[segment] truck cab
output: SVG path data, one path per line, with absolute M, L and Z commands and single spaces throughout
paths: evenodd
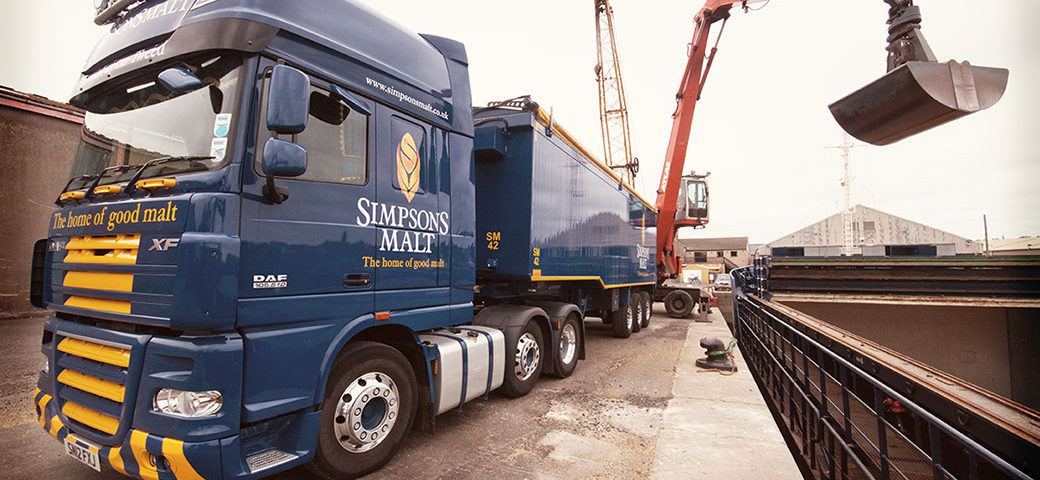
M 386 462 L 385 444 L 401 441 L 420 408 L 437 402 L 431 366 L 438 360 L 435 344 L 419 338 L 417 332 L 473 322 L 474 220 L 470 93 L 465 49 L 456 41 L 406 32 L 382 17 L 344 0 L 299 5 L 273 0 L 169 0 L 138 2 L 103 2 L 103 10 L 119 7 L 85 67 L 72 102 L 87 111 L 76 160 L 46 238 L 36 244 L 32 295 L 36 305 L 54 311 L 45 326 L 41 349 L 48 360 L 34 396 L 40 425 L 88 465 L 140 478 L 257 478 L 312 460 L 322 448 L 343 450 L 350 455 L 317 455 L 319 475 L 360 474 Z M 320 445 L 318 431 L 337 428 L 340 419 L 358 419 L 359 428 L 337 431 L 340 445 Z M 368 369 L 340 386 L 335 379 L 360 365 Z M 334 398 L 345 391 L 359 395 L 352 401 Z

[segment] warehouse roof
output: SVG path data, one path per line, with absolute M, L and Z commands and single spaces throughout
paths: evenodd
M 1012 239 L 989 239 L 989 247 L 991 251 L 1035 250 L 1040 254 L 1040 237 L 1021 237 Z M 985 242 L 983 239 L 978 242 Z
M 719 237 L 715 238 L 689 239 L 678 239 L 676 242 L 688 250 L 707 251 L 730 250 L 745 250 L 749 247 L 748 237 Z

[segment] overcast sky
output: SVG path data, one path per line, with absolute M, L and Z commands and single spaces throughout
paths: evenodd
M 750 13 L 735 12 L 725 28 L 716 59 L 695 116 L 685 170 L 711 171 L 711 222 L 708 227 L 682 236 L 748 236 L 753 243 L 766 243 L 842 210 L 840 150 L 826 148 L 842 143 L 843 135 L 826 106 L 884 74 L 887 7 L 881 0 L 775 0 Z M 983 237 L 982 214 L 988 215 L 990 237 L 1040 235 L 1040 145 L 1037 140 L 1040 87 L 1040 31 L 1026 23 L 1040 17 L 1040 1 L 980 2 L 973 0 L 918 0 L 924 19 L 922 30 L 939 60 L 967 60 L 976 65 L 1008 68 L 1011 72 L 1004 98 L 993 107 L 887 147 L 859 146 L 852 151 L 856 202 L 969 238 Z M 412 30 L 454 38 L 467 44 L 475 104 L 529 93 L 595 153 L 601 149 L 597 102 L 593 2 L 589 0 L 528 0 L 524 2 L 481 0 L 363 0 L 367 4 Z M 642 161 L 636 187 L 650 200 L 655 197 L 675 104 L 674 100 L 700 0 L 614 0 L 615 20 L 636 156 Z M 0 84 L 59 100 L 68 100 L 83 62 L 104 29 L 93 25 L 91 0 L 2 0 L 5 14 L 0 34 Z M 295 0 L 304 9 L 309 1 Z

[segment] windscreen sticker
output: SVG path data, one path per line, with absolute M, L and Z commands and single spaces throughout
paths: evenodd
M 213 138 L 211 146 L 210 156 L 213 157 L 213 161 L 217 162 L 222 161 L 225 155 L 228 142 L 228 138 Z
M 226 137 L 229 133 L 230 124 L 232 119 L 232 114 L 230 113 L 217 114 L 214 125 L 214 136 L 219 138 Z

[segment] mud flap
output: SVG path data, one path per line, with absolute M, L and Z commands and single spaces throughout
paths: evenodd
M 943 63 L 920 61 L 910 61 L 864 87 L 829 106 L 831 113 L 844 130 L 857 139 L 875 145 L 887 145 L 958 118 L 990 107 L 1000 99 L 1007 85 L 1008 70 L 1003 68 L 975 67 L 966 62 L 959 63 L 954 61 Z

